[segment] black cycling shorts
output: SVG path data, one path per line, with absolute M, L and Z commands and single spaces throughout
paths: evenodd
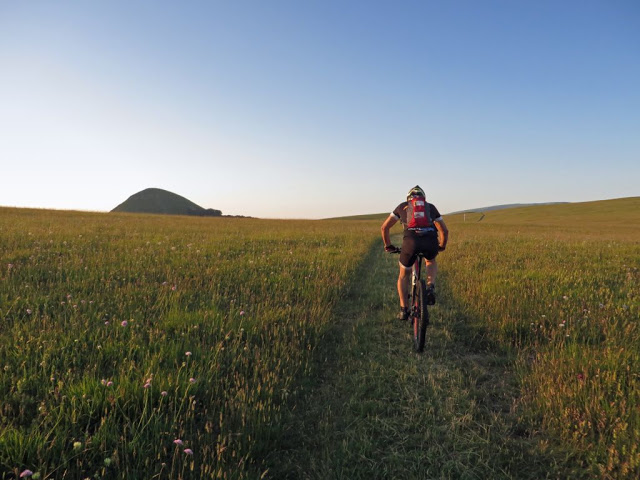
M 428 260 L 434 259 L 437 255 L 439 251 L 439 245 L 437 232 L 431 232 L 431 233 L 421 236 L 409 233 L 404 236 L 399 260 L 402 265 L 406 267 L 412 267 L 417 257 L 418 253 L 423 253 Z

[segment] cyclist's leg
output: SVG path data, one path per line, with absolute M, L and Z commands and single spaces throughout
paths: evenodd
M 415 248 L 416 246 L 414 237 L 406 236 L 403 240 L 399 262 L 399 273 L 397 285 L 401 308 L 408 308 L 408 300 L 410 281 L 412 270 L 416 257 Z
M 438 269 L 437 264 L 435 256 L 432 260 L 425 258 L 425 262 L 426 268 L 425 270 L 426 274 L 427 284 L 435 285 L 436 278 Z
M 426 237 L 421 246 L 421 250 L 425 257 L 425 272 L 427 284 L 435 285 L 436 278 L 438 269 L 437 264 L 436 257 L 438 254 L 438 242 L 437 237 Z
M 397 283 L 397 287 L 400 301 L 400 305 L 402 309 L 408 308 L 408 299 L 410 282 L 412 267 L 405 267 L 401 262 L 399 265 L 399 274 Z
M 427 305 L 434 305 L 436 301 L 435 287 L 435 283 L 438 269 L 437 264 L 436 257 L 438 254 L 438 245 L 437 238 L 430 239 L 425 242 L 424 250 L 425 260 L 425 271 L 427 283 L 426 296 L 426 301 Z

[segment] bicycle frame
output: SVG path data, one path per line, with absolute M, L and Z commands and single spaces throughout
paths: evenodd
M 412 301 L 418 296 L 418 290 L 420 283 L 422 270 L 422 266 L 424 262 L 425 257 L 422 253 L 418 253 L 412 269 L 411 293 L 412 305 L 412 311 L 415 307 L 415 302 Z M 417 314 L 419 312 L 411 312 Z
M 422 264 L 425 258 L 423 254 L 419 253 L 414 263 L 412 271 L 411 303 L 410 316 L 414 338 L 414 348 L 416 352 L 423 352 L 426 339 L 426 331 L 429 320 L 429 315 L 426 303 L 425 293 L 426 291 L 425 281 L 421 278 Z
M 421 266 L 423 262 L 424 257 L 422 253 L 418 253 L 412 269 L 412 298 L 415 298 L 416 289 L 416 285 L 418 285 L 421 275 Z

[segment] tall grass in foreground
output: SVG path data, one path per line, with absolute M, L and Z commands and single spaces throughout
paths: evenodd
M 453 291 L 454 297 L 476 316 L 486 319 L 492 340 L 515 348 L 519 353 L 519 373 L 522 379 L 523 393 L 518 409 L 524 422 L 533 428 L 541 427 L 547 435 L 565 443 L 568 451 L 577 451 L 587 469 L 602 478 L 638 478 L 640 470 L 640 198 L 618 201 L 487 213 L 483 221 L 468 215 L 465 223 L 461 215 L 447 220 L 453 232 L 451 246 L 441 260 L 442 271 Z
M 367 249 L 375 230 L 367 222 L 286 222 L 243 219 L 204 219 L 0 209 L 0 478 L 15 478 L 28 468 L 38 478 L 257 478 L 254 462 L 267 452 L 270 441 L 279 435 L 282 406 L 297 394 L 301 378 L 308 374 L 310 353 L 324 329 L 345 282 Z

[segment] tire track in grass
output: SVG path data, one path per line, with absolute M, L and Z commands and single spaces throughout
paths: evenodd
M 394 318 L 399 307 L 395 287 L 397 275 L 397 257 L 389 257 L 377 243 L 361 264 L 345 297 L 335 309 L 335 323 L 315 352 L 315 376 L 306 395 L 293 406 L 281 439 L 263 462 L 269 479 L 479 479 L 493 478 L 526 479 L 583 477 L 561 453 L 541 449 L 539 439 L 521 435 L 514 410 L 518 389 L 512 370 L 512 360 L 488 340 L 480 319 L 470 318 L 448 293 L 446 274 L 441 274 L 438 287 L 438 305 L 432 308 L 432 324 L 428 329 L 427 347 L 424 354 L 413 353 L 410 328 Z

